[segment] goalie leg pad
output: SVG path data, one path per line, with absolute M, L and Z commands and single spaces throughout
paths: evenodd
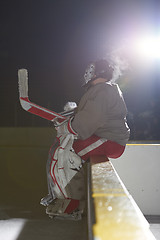
M 44 206 L 48 206 L 54 199 L 56 199 L 55 193 L 54 191 L 54 187 L 55 185 L 51 176 L 50 172 L 50 168 L 54 153 L 59 146 L 59 142 L 56 138 L 56 140 L 51 147 L 49 151 L 48 160 L 47 159 L 46 170 L 47 177 L 48 191 L 48 195 L 44 197 L 41 199 L 40 204 Z
M 73 135 L 71 134 L 67 134 L 61 142 L 61 144 L 55 151 L 52 157 L 51 167 L 50 168 L 50 174 L 54 183 L 54 193 L 57 199 L 58 198 L 63 198 L 61 199 L 68 198 L 72 198 L 71 193 L 72 192 L 66 191 L 67 184 L 68 185 L 73 177 L 79 172 L 82 167 L 82 164 L 81 159 L 78 155 L 73 152 L 72 151 L 72 146 L 74 139 Z

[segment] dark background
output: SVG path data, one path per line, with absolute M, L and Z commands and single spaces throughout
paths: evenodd
M 64 104 L 68 101 L 74 101 L 78 102 L 83 92 L 82 86 L 84 70 L 89 61 L 93 61 L 98 59 L 104 57 L 108 50 L 123 43 L 124 39 L 129 38 L 149 28 L 155 33 L 159 33 L 159 5 L 158 1 L 141 0 L 114 0 L 110 1 L 102 0 L 91 1 L 63 0 L 45 0 L 33 1 L 0 0 L 0 107 L 1 111 L 0 116 L 0 127 L 8 127 L 49 126 L 49 122 L 26 112 L 20 107 L 18 96 L 17 72 L 19 68 L 27 68 L 29 72 L 29 96 L 31 101 L 43 106 L 59 112 L 63 110 Z M 143 62 L 137 63 L 138 59 L 134 58 L 134 62 L 129 60 L 131 66 L 131 70 L 121 78 L 119 83 L 124 95 L 129 112 L 128 116 L 128 120 L 131 130 L 131 139 L 138 140 L 160 140 L 160 110 L 159 112 L 160 101 L 159 92 L 160 88 L 159 69 L 160 63 L 158 59 L 152 62 L 148 68 Z

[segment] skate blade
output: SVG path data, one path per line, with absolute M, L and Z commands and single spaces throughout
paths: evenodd
M 48 205 L 52 203 L 54 199 L 51 197 L 45 197 L 41 199 L 40 204 L 46 207 L 48 206 L 50 206 Z
M 50 213 L 48 214 L 50 218 L 57 220 L 69 220 L 78 221 L 82 219 L 82 212 L 80 211 L 70 214 L 60 214 L 62 215 L 58 214 L 52 214 Z

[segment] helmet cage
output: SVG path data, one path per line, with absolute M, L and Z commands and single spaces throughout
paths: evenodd
M 112 77 L 114 69 L 113 68 L 106 60 L 99 60 L 99 61 L 91 63 L 87 66 L 84 76 L 85 82 L 85 84 L 89 84 L 87 83 L 94 80 L 97 78 L 102 77 L 100 78 L 104 78 L 107 80 L 105 81 L 110 81 Z
M 90 63 L 87 67 L 84 75 L 85 83 L 86 84 L 94 78 L 95 74 L 95 63 Z

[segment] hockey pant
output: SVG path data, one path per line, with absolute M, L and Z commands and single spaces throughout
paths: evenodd
M 90 157 L 95 156 L 105 156 L 107 161 L 109 157 L 115 159 L 120 157 L 123 153 L 125 149 L 125 146 L 123 146 L 115 142 L 102 138 L 99 137 L 95 135 L 94 135 L 85 140 L 81 140 L 79 139 L 74 141 L 73 147 L 76 153 L 85 161 L 89 159 Z
M 58 198 L 63 198 L 61 199 L 69 198 L 81 200 L 84 199 L 84 171 L 82 167 L 81 158 L 85 161 L 89 159 L 92 156 L 106 156 L 106 161 L 108 158 L 118 158 L 123 154 L 125 147 L 115 142 L 111 141 L 98 137 L 94 135 L 89 138 L 85 140 L 74 140 L 73 135 L 69 133 L 64 139 L 60 145 L 58 138 L 57 140 L 50 150 L 47 165 L 48 187 L 49 193 L 53 199 Z M 73 148 L 75 152 L 72 151 L 72 145 L 73 143 Z

